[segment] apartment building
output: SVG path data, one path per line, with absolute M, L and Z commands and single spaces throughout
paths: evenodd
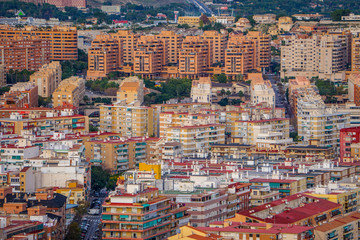
M 338 112 L 336 108 L 327 108 L 319 95 L 315 94 L 316 95 L 308 95 L 298 96 L 297 109 L 297 115 L 298 133 L 302 140 L 304 144 L 308 144 L 312 141 L 317 141 L 317 146 L 324 147 L 329 147 L 333 149 L 338 151 L 340 147 L 340 129 L 350 127 L 350 118 L 349 113 L 343 112 Z
M 208 124 L 204 125 L 196 124 L 198 125 L 178 126 L 169 126 L 165 131 L 167 141 L 174 142 L 181 142 L 183 149 L 183 155 L 189 157 L 193 155 L 198 149 L 202 149 L 206 151 L 210 150 L 212 144 L 221 144 L 225 143 L 225 126 L 220 124 Z
M 288 196 L 264 205 L 262 205 L 237 213 L 235 217 L 227 220 L 233 222 L 246 222 L 269 223 L 274 223 L 274 221 L 278 224 L 292 224 L 302 226 L 317 226 L 326 222 L 328 222 L 342 215 L 342 205 L 322 199 L 299 193 L 297 194 Z
M 30 193 L 13 193 L 9 187 L 2 187 L 0 190 L 0 210 L 2 217 L 0 217 L 1 222 L 0 239 L 48 239 L 52 240 L 65 238 L 66 232 L 66 216 L 65 212 L 66 206 L 66 197 L 60 194 L 56 193 L 49 189 L 37 189 L 36 192 Z
M 77 27 L 56 26 L 49 28 L 39 28 L 32 26 L 26 26 L 22 28 L 17 28 L 6 25 L 2 25 L 0 28 L 0 35 L 4 38 L 15 39 L 18 37 L 25 37 L 34 36 L 43 40 L 44 40 L 50 44 L 50 60 L 58 60 L 56 61 L 65 60 L 77 60 L 78 56 L 77 39 Z M 46 62 L 42 63 L 45 64 Z
M 224 54 L 226 46 L 226 35 L 222 34 L 217 31 L 211 30 L 213 31 L 206 31 L 202 34 L 202 38 L 207 41 L 208 41 L 209 49 L 212 53 L 212 63 L 223 63 L 224 61 Z
M 273 190 L 269 187 L 271 186 L 261 186 L 255 185 L 250 187 L 251 189 L 251 198 L 250 200 L 251 206 L 257 206 L 269 203 L 276 200 L 280 198 L 280 192 L 276 190 Z
M 196 36 L 182 36 L 171 31 L 163 31 L 157 35 L 146 35 L 140 36 L 128 30 L 121 30 L 116 33 L 98 35 L 93 41 L 89 53 L 89 60 L 88 75 L 90 79 L 94 79 L 106 76 L 110 71 L 119 71 L 128 74 L 139 74 L 145 77 L 153 78 L 156 77 L 185 77 L 193 79 L 211 74 L 215 74 L 226 73 L 221 68 L 209 69 L 216 63 L 228 62 L 227 66 L 226 75 L 234 77 L 247 72 L 252 69 L 260 70 L 269 66 L 270 60 L 270 37 L 259 32 L 250 32 L 246 36 L 240 35 L 235 37 L 233 43 L 229 44 L 227 49 L 227 40 L 226 35 L 213 31 L 205 31 L 202 35 Z M 225 51 L 229 52 L 229 58 L 227 61 Z
M 2 108 L 13 109 L 12 111 L 17 111 L 14 109 L 22 108 L 37 107 L 38 105 L 38 87 L 28 82 L 21 82 L 15 84 L 10 88 L 9 92 L 5 92 L 4 94 L 0 96 L 0 104 Z
M 102 239 L 116 239 L 133 238 L 145 240 L 150 238 L 165 239 L 175 234 L 181 220 L 188 217 L 186 213 L 187 208 L 181 206 L 173 205 L 170 198 L 160 195 L 158 190 L 153 188 L 144 189 L 140 184 L 128 184 L 125 190 L 119 190 L 116 194 L 110 195 L 109 199 L 103 203 L 102 221 L 103 227 L 102 229 L 103 235 Z
M 161 112 L 159 115 L 159 136 L 162 137 L 166 137 L 166 130 L 168 127 L 175 126 L 189 126 L 199 124 L 205 125 L 208 124 L 219 124 L 219 119 L 217 115 L 215 114 L 191 113 L 193 112 L 183 112 L 179 111 L 181 112 Z
M 259 32 L 251 31 L 247 35 L 239 34 L 230 34 L 229 38 L 225 52 L 225 74 L 234 79 L 235 79 L 237 75 L 241 75 L 255 69 L 261 70 L 263 68 L 269 67 L 270 61 L 270 39 L 269 35 L 266 35 Z
M 343 45 L 346 49 L 345 53 L 346 63 L 347 64 L 351 64 L 352 52 L 352 45 L 353 35 L 349 30 L 339 31 L 330 31 L 330 29 L 327 33 L 328 35 L 332 35 L 336 36 L 342 41 Z
M 14 108 L 12 109 L 27 107 L 29 104 L 28 99 L 28 95 L 24 93 L 20 92 L 7 92 L 0 96 L 0 105 L 5 108 Z
M 95 79 L 108 76 L 106 75 L 112 72 L 117 71 L 119 66 L 119 42 L 109 35 L 97 35 L 93 41 L 92 41 L 90 49 L 88 51 L 88 66 L 87 77 L 91 79 Z
M 36 131 L 37 135 L 41 136 L 48 135 L 53 135 L 54 132 L 75 133 L 88 132 L 89 129 L 88 116 L 68 114 L 59 115 L 52 113 L 47 113 L 47 117 L 43 117 L 31 118 L 23 119 L 21 115 L 18 112 L 10 114 L 10 118 L 4 118 L 0 119 L 0 132 L 4 134 L 15 134 L 19 135 L 25 130 L 29 130 Z
M 210 234 L 204 231 L 202 231 L 197 228 L 196 228 L 189 226 L 181 226 L 176 234 L 177 235 L 173 235 L 168 238 L 170 240 L 192 240 L 205 238 L 209 240 L 223 240 L 224 238 L 219 235 L 214 234 Z
M 355 104 L 356 106 L 360 106 L 360 74 L 359 74 L 353 73 L 355 74 L 350 74 L 348 78 L 348 92 L 349 100 Z
M 85 96 L 85 79 L 84 79 L 80 77 L 73 76 L 73 77 L 68 78 L 60 82 L 59 86 L 55 89 L 52 95 L 53 108 L 54 107 L 62 106 L 65 104 L 70 104 L 74 106 L 75 107 L 79 107 L 80 102 L 83 101 L 83 97 Z
M 85 155 L 91 162 L 95 164 L 99 164 L 105 168 L 115 173 L 126 170 L 134 168 L 139 167 L 139 163 L 145 162 L 151 160 L 151 153 L 155 151 L 153 144 L 160 140 L 157 138 L 147 138 L 143 137 L 133 138 L 120 137 L 118 138 L 107 139 L 101 140 L 93 140 L 85 142 Z
M 314 77 L 316 76 L 334 81 L 343 81 L 342 76 L 340 72 L 345 70 L 346 63 L 348 62 L 348 49 L 346 35 L 327 34 L 325 35 L 312 35 L 314 36 L 301 35 L 293 36 L 282 41 L 281 50 L 281 77 L 298 76 Z
M 311 89 L 311 84 L 308 78 L 303 76 L 296 76 L 295 79 L 289 79 L 289 83 L 288 90 L 289 95 L 288 96 L 290 104 L 292 108 L 292 109 L 296 111 L 297 107 L 297 94 L 299 94 L 299 91 L 296 90 L 298 90 L 302 91 L 303 89 L 305 92 L 305 89 Z M 315 90 L 317 90 L 316 87 Z
M 246 36 L 247 39 L 253 41 L 254 43 L 254 51 L 255 55 L 254 60 L 255 67 L 253 68 L 257 68 L 260 69 L 269 67 L 269 66 L 271 59 L 271 49 L 270 45 L 271 39 L 270 35 L 265 34 L 259 31 L 249 31 Z
M 252 180 L 248 181 L 255 187 L 260 187 L 267 186 L 269 187 L 271 191 L 276 191 L 280 193 L 280 197 L 284 197 L 292 195 L 302 191 L 306 190 L 306 179 L 301 177 L 290 177 L 285 179 L 279 178 L 275 178 L 275 177 L 271 179 L 259 178 L 250 179 Z
M 230 77 L 234 79 L 236 75 L 243 74 L 249 72 L 249 70 L 254 69 L 254 45 L 253 41 L 245 39 L 244 35 L 237 34 L 239 35 L 231 35 L 229 39 L 227 44 L 227 48 L 225 51 L 225 74 Z
M 133 55 L 134 71 L 135 74 L 139 74 L 143 77 L 153 78 L 151 77 L 158 75 L 161 71 L 163 66 L 167 65 L 168 56 L 166 51 L 167 47 L 163 44 L 167 42 L 162 41 L 155 36 L 141 36 L 137 41 L 137 45 Z
M 42 65 L 46 64 L 50 62 L 50 44 L 48 40 L 44 39 L 34 36 L 28 36 L 8 37 L 1 34 L 1 28 L 0 30 L 0 49 L 1 47 L 0 56 L 0 64 L 5 64 L 5 71 L 7 72 L 10 70 L 16 70 L 21 71 L 25 69 L 31 71 L 36 71 L 40 69 Z
M 336 203 L 343 205 L 343 213 L 346 214 L 354 212 L 358 212 L 358 203 L 360 199 L 359 193 L 360 187 L 349 187 L 341 186 L 337 183 L 331 182 L 324 186 L 319 186 L 315 188 L 309 189 L 306 192 L 306 194 L 323 199 Z
M 276 102 L 274 89 L 272 87 L 272 83 L 268 80 L 264 80 L 266 81 L 253 81 L 251 85 L 251 100 L 254 105 L 261 103 L 268 103 L 269 107 L 275 107 Z
M 38 95 L 45 98 L 50 97 L 55 90 L 59 84 L 61 80 L 62 72 L 61 65 L 59 61 L 54 61 L 50 63 L 42 65 L 42 67 L 36 72 L 30 76 L 30 82 L 38 87 Z
M 271 119 L 247 120 L 241 120 L 233 122 L 231 126 L 231 136 L 232 142 L 237 143 L 252 145 L 256 145 L 259 147 L 267 149 L 278 149 L 281 145 L 281 147 L 285 147 L 292 144 L 292 140 L 289 136 L 289 119 L 285 118 L 269 118 Z
M 261 24 L 271 24 L 276 22 L 276 15 L 274 14 L 263 14 L 261 15 L 254 15 L 253 18 L 256 23 Z
M 286 31 L 290 31 L 293 26 L 293 22 L 291 17 L 285 16 L 284 17 L 280 17 L 278 20 L 278 29 L 281 30 Z
M 358 213 L 353 213 L 351 214 L 334 220 L 334 221 L 318 226 L 314 229 L 315 239 L 349 239 L 356 238 L 359 234 L 359 226 L 360 214 Z
M 120 66 L 124 66 L 134 62 L 134 53 L 137 45 L 137 41 L 140 36 L 139 35 L 134 33 L 129 30 L 118 30 L 118 32 L 114 33 L 111 34 L 112 38 L 116 40 L 118 42 L 119 48 L 118 46 L 119 52 L 119 64 Z
M 356 144 L 360 142 L 360 127 L 351 127 L 349 128 L 344 128 L 340 130 L 340 157 L 341 161 L 346 162 L 351 162 L 355 159 L 352 159 L 352 153 L 353 149 L 351 148 L 355 147 L 356 149 Z
M 212 55 L 212 51 L 209 50 L 209 42 L 205 40 L 200 36 L 186 36 L 183 41 L 181 50 L 179 56 L 179 72 L 180 76 L 185 77 L 192 79 L 198 78 L 204 74 L 208 67 L 212 65 L 213 56 Z
M 32 83 L 28 82 L 19 82 L 15 84 L 10 88 L 9 92 L 20 92 L 26 94 L 28 98 L 28 107 L 32 108 L 33 107 L 37 107 L 38 105 L 38 87 Z
M 209 237 L 214 236 L 213 240 L 214 239 L 222 239 L 216 236 L 221 236 L 225 239 L 231 238 L 238 239 L 250 240 L 255 238 L 260 240 L 277 239 L 295 239 L 310 240 L 314 239 L 313 232 L 313 227 L 309 226 L 301 226 L 284 224 L 270 223 L 261 223 L 237 222 L 231 221 L 224 220 L 226 221 L 219 221 L 211 223 L 209 227 L 202 227 L 191 229 L 191 232 L 197 233 L 197 230 L 203 231 L 207 233 Z M 185 239 L 200 239 L 198 238 L 192 238 L 192 235 Z M 175 240 L 176 236 L 170 239 Z
M 247 18 L 239 18 L 235 25 L 236 26 L 236 30 L 238 30 L 242 32 L 244 32 L 252 27 L 251 23 L 250 22 Z
M 176 198 L 176 202 L 186 202 L 186 206 L 190 209 L 187 212 L 191 215 L 190 222 L 190 226 L 195 227 L 207 227 L 211 222 L 216 221 L 220 221 L 225 219 L 227 215 L 227 191 L 224 189 L 217 189 L 205 193 L 187 194 L 180 194 L 165 193 L 165 195 L 171 197 Z
M 198 103 L 211 103 L 212 101 L 212 85 L 211 78 L 209 77 L 200 77 L 199 80 L 194 80 L 192 81 L 191 94 L 191 98 L 193 102 Z
M 355 36 L 352 40 L 351 55 L 351 70 L 357 72 L 355 71 L 360 71 L 360 37 L 355 38 Z
M 179 51 L 180 51 L 183 39 L 183 36 L 175 33 L 172 31 L 162 31 L 158 36 L 157 34 L 157 38 L 164 42 L 165 47 L 164 51 L 167 52 L 167 58 L 168 56 L 167 62 L 170 64 L 178 64 L 179 60 Z
M 6 68 L 5 64 L 0 64 L 0 87 L 2 87 L 6 85 Z
M 128 77 L 123 80 L 120 84 L 119 88 L 117 92 L 117 102 L 125 101 L 126 104 L 136 103 L 139 105 L 143 104 L 144 98 L 144 85 L 143 80 L 138 78 L 139 77 Z
M 85 187 L 77 182 L 79 181 L 74 180 L 70 180 L 66 182 L 66 187 L 62 188 L 56 188 L 55 192 L 63 195 L 67 197 L 66 203 L 69 204 L 80 204 L 85 201 L 86 201 L 88 196 L 86 194 L 84 188 Z
M 137 106 L 118 104 L 112 105 L 104 105 L 100 106 L 100 125 L 99 130 L 101 131 L 119 133 L 123 136 L 129 137 L 148 136 L 157 136 L 158 129 L 157 122 L 157 117 L 154 107 Z
M 200 23 L 200 16 L 179 16 L 178 19 L 178 24 L 187 24 L 191 26 L 198 26 Z

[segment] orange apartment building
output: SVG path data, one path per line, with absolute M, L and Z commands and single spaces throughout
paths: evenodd
M 213 31 L 206 31 L 200 36 L 188 36 L 184 37 L 171 31 L 163 31 L 159 35 L 141 36 L 135 34 L 128 30 L 121 30 L 116 33 L 103 35 L 99 35 L 95 38 L 89 51 L 89 57 L 88 78 L 93 79 L 104 77 L 109 73 L 113 71 L 119 71 L 130 75 L 135 74 L 150 78 L 157 77 L 186 77 L 191 79 L 195 79 L 204 76 L 224 73 L 233 78 L 237 75 L 246 73 L 253 69 L 261 70 L 263 68 L 269 66 L 270 60 L 270 36 L 257 32 L 251 32 L 246 35 L 230 35 L 229 41 L 227 41 L 226 35 Z M 225 62 L 225 66 L 219 67 L 213 67 L 213 63 L 222 63 Z
M 225 54 L 225 75 L 235 79 L 236 75 L 243 74 L 254 68 L 254 45 L 252 41 L 246 39 L 241 35 L 233 35 L 229 38 L 227 48 Z
M 137 41 L 140 36 L 137 34 L 135 34 L 129 30 L 119 30 L 118 32 L 110 34 L 112 38 L 116 40 L 118 42 L 119 56 L 119 66 L 122 66 L 130 64 L 128 63 L 133 63 L 134 56 L 134 52 L 136 48 Z
M 77 35 L 77 31 L 76 27 L 56 26 L 52 28 L 39 28 L 32 26 L 27 26 L 23 28 L 17 28 L 11 27 L 7 25 L 0 25 L 0 36 L 4 38 L 12 38 L 30 36 L 35 36 L 41 39 L 48 40 L 50 45 L 50 60 L 77 60 L 78 56 Z
M 7 72 L 12 69 L 13 70 L 18 70 L 20 71 L 25 69 L 31 71 L 37 71 L 42 65 L 50 62 L 50 45 L 48 40 L 38 38 L 34 36 L 24 37 L 16 37 L 12 38 L 4 36 L 0 33 L 1 38 L 0 39 L 0 64 L 5 64 L 5 71 Z
M 9 92 L 19 92 L 23 94 L 27 95 L 27 102 L 25 106 L 28 107 L 32 108 L 34 107 L 38 107 L 38 86 L 35 85 L 29 82 L 18 82 L 11 87 Z
M 163 31 L 156 37 L 159 38 L 162 42 L 163 40 L 165 48 L 164 51 L 167 52 L 167 62 L 171 64 L 176 64 L 178 63 L 179 55 L 183 39 L 182 35 L 177 34 L 172 31 Z
M 6 85 L 6 77 L 5 64 L 0 64 L 0 87 L 4 87 L 2 86 Z
M 198 78 L 201 76 L 203 76 L 207 69 L 212 63 L 213 58 L 212 57 L 212 51 L 209 50 L 209 45 L 208 41 L 202 39 L 201 36 L 187 36 L 184 40 L 182 44 L 182 48 L 180 52 L 179 59 L 179 72 L 180 76 L 192 79 Z
M 271 58 L 271 47 L 270 45 L 271 39 L 270 35 L 268 35 L 264 34 L 259 31 L 249 31 L 246 37 L 248 40 L 252 40 L 254 43 L 254 57 L 255 59 L 254 64 L 254 68 L 264 68 L 269 67 L 270 62 Z
M 220 63 L 224 62 L 224 54 L 226 46 L 226 35 L 218 32 L 214 30 L 215 31 L 204 31 L 202 38 L 207 41 L 208 41 L 209 49 L 212 53 L 212 63 Z
M 357 72 L 355 71 L 360 71 L 360 37 L 356 38 L 353 38 L 352 40 L 351 57 L 351 70 Z
M 161 71 L 163 66 L 167 65 L 167 59 L 168 61 L 167 53 L 165 50 L 164 42 L 160 40 L 155 36 L 141 36 L 138 40 L 136 49 L 134 52 L 134 58 L 133 62 L 134 72 L 136 74 L 142 75 L 144 77 L 150 77 L 158 75 Z
M 95 78 L 104 77 L 111 72 L 118 70 L 119 64 L 119 46 L 117 41 L 109 35 L 97 35 L 91 44 L 91 47 L 88 52 L 88 66 L 87 77 L 97 79 Z

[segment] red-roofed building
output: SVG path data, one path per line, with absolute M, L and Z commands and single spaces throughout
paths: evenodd
M 356 162 L 360 161 L 360 153 L 355 151 L 355 149 L 359 149 L 358 147 L 356 148 L 355 144 L 360 142 L 360 127 L 353 127 L 349 128 L 344 128 L 340 130 L 340 160 L 343 162 Z M 354 148 L 353 153 L 352 155 L 352 148 Z
M 142 240 L 149 239 L 164 239 L 176 233 L 176 229 L 187 224 L 189 217 L 186 212 L 187 208 L 178 204 L 172 204 L 170 198 L 159 195 L 158 189 L 154 188 L 143 189 L 140 184 L 128 184 L 125 190 L 118 190 L 106 200 L 103 205 L 102 219 L 103 229 L 103 239 L 138 239 Z
M 304 194 L 295 194 L 282 199 L 277 200 L 270 203 L 255 207 L 249 210 L 238 212 L 234 218 L 227 219 L 226 221 L 237 222 L 273 223 L 282 224 L 292 224 L 304 226 L 316 226 L 329 221 L 341 215 L 342 215 L 342 205 L 308 195 Z
M 225 222 L 215 222 L 211 223 L 209 227 L 200 227 L 197 229 L 205 232 L 209 234 L 216 234 L 225 237 L 230 237 L 233 239 L 258 239 L 262 240 L 279 239 L 288 239 L 307 240 L 314 239 L 313 227 L 309 226 L 300 226 L 289 224 L 258 223 L 235 222 L 223 221 Z
M 269 186 L 272 191 L 278 191 L 281 195 L 282 197 L 292 195 L 306 190 L 306 178 L 302 177 L 302 178 L 298 177 L 300 178 L 293 177 L 295 178 L 279 179 L 275 179 L 255 178 L 250 180 L 250 184 L 251 183 L 255 186 Z
M 359 235 L 360 215 L 360 213 L 356 212 L 351 214 L 344 217 L 339 218 L 333 221 L 319 226 L 314 229 L 315 237 L 315 239 L 357 239 Z

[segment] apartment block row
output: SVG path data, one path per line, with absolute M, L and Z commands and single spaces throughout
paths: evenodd
M 77 31 L 76 27 L 56 26 L 49 28 L 40 28 L 32 26 L 26 26 L 22 28 L 18 28 L 12 27 L 8 25 L 0 25 L 0 34 L 2 41 L 8 42 L 14 44 L 9 50 L 13 51 L 15 53 L 21 51 L 28 44 L 32 42 L 31 38 L 39 39 L 32 44 L 38 43 L 47 44 L 48 48 L 41 49 L 37 49 L 33 54 L 40 54 L 36 57 L 36 61 L 40 61 L 42 59 L 38 56 L 45 55 L 49 55 L 48 58 L 50 60 L 77 60 L 78 56 L 77 39 Z M 7 59 L 11 59 L 12 54 L 6 54 L 5 57 Z M 20 38 L 23 43 L 20 43 L 13 42 Z M 9 62 L 10 66 L 14 63 Z M 32 70 L 33 69 L 23 68 L 24 69 Z M 27 56 L 25 53 L 23 56 Z
M 93 79 L 104 77 L 109 73 L 114 71 L 118 71 L 129 74 L 134 74 L 149 78 L 158 77 L 186 77 L 194 79 L 204 75 L 225 73 L 229 76 L 234 78 L 240 74 L 243 74 L 253 69 L 260 69 L 268 67 L 270 62 L 270 37 L 259 32 L 250 32 L 246 35 L 240 34 L 230 34 L 228 41 L 226 35 L 213 31 L 205 31 L 202 35 L 196 36 L 188 36 L 184 37 L 171 31 L 163 31 L 157 35 L 141 35 L 135 34 L 128 30 L 120 30 L 116 33 L 96 36 L 89 51 L 89 57 L 88 78 Z M 213 64 L 220 64 L 225 62 L 225 66 L 215 68 Z
M 333 81 L 343 81 L 345 78 L 346 65 L 351 63 L 352 55 L 356 54 L 354 50 L 352 52 L 352 33 L 343 31 L 345 32 L 329 32 L 325 34 L 315 34 L 311 36 L 307 35 L 294 35 L 288 38 L 283 39 L 281 45 L 281 77 L 305 76 L 310 78 L 313 77 L 318 77 L 322 79 L 329 79 Z

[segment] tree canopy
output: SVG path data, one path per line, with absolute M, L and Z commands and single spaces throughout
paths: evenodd
M 170 99 L 175 98 L 182 99 L 185 97 L 189 97 L 190 95 L 192 83 L 191 80 L 185 78 L 183 79 L 170 79 L 166 82 L 161 83 L 161 87 L 155 87 L 155 84 L 148 80 L 145 81 L 145 86 L 159 91 L 162 92 L 159 94 L 154 92 L 149 94 L 145 95 L 144 100 L 145 104 L 150 105 L 148 104 L 153 104 L 162 103 Z
M 332 20 L 335 21 L 340 21 L 342 16 L 347 16 L 349 15 L 351 11 L 348 9 L 338 9 L 332 12 L 331 13 L 330 15 Z

